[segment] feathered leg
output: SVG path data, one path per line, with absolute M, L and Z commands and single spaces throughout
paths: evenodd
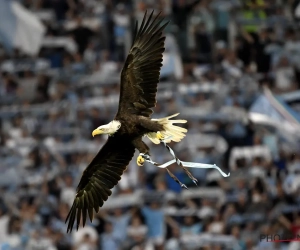
M 140 153 L 140 154 L 137 158 L 137 165 L 139 166 L 143 166 L 145 159 L 143 156 L 144 155 L 146 155 L 150 157 L 149 151 L 149 147 L 143 142 L 141 138 L 138 138 L 132 141 L 132 142 L 135 147 Z

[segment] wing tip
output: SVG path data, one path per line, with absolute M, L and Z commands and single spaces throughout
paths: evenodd
M 148 18 L 147 25 L 144 27 L 143 31 L 145 31 L 149 28 L 151 29 L 150 27 L 156 24 L 159 24 L 163 22 L 164 20 L 164 18 L 163 18 L 157 22 L 155 21 L 159 18 L 157 17 L 160 17 L 163 12 L 162 10 L 159 11 L 157 15 L 156 14 L 154 20 L 150 23 L 151 20 L 153 16 L 155 10 L 153 9 L 151 12 L 151 13 Z M 168 20 L 163 26 L 164 29 L 170 22 L 170 20 Z M 147 9 L 145 12 L 145 14 L 143 19 L 147 17 L 146 16 L 148 11 Z M 146 27 L 147 26 L 149 25 L 149 27 Z
M 65 223 L 68 223 L 67 229 L 67 233 L 71 233 L 73 229 L 75 220 L 76 220 L 76 207 L 74 207 L 75 205 L 75 201 L 74 201 L 72 206 L 66 218 Z M 78 229 L 77 230 L 78 232 Z

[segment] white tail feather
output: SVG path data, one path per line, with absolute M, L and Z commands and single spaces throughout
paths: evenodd
M 176 142 L 180 142 L 186 135 L 187 129 L 175 125 L 173 124 L 179 123 L 183 123 L 181 124 L 188 122 L 185 120 L 171 120 L 169 119 L 179 115 L 179 113 L 166 117 L 158 119 L 152 119 L 150 120 L 155 121 L 162 125 L 163 125 L 164 130 L 163 131 L 159 131 L 163 136 L 165 138 L 171 137 L 170 138 L 164 142 L 169 143 L 172 141 Z M 157 138 L 157 134 L 156 132 L 152 132 L 145 135 L 155 144 L 159 144 L 160 142 L 161 141 Z

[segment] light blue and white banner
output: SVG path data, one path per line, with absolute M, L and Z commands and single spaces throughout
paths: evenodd
M 10 0 L 0 0 L 0 41 L 6 49 L 10 51 L 14 48 L 18 48 L 23 52 L 29 55 L 35 55 L 39 52 L 44 36 L 46 30 L 44 26 L 40 20 L 31 12 L 21 5 L 18 1 Z
M 265 88 L 263 93 L 251 107 L 249 111 L 249 117 L 252 122 L 271 126 L 277 128 L 285 138 L 294 141 L 300 141 L 300 117 L 298 113 L 294 110 L 286 103 L 285 103 L 283 98 L 273 95 L 269 89 Z
M 284 99 L 278 96 L 274 96 L 270 90 L 266 88 L 265 87 L 264 92 L 252 106 L 250 109 L 250 112 L 255 113 L 263 114 L 268 116 L 273 119 L 279 121 L 283 121 L 290 123 L 292 127 L 293 126 L 298 129 L 300 129 L 300 115 L 288 105 L 284 102 Z

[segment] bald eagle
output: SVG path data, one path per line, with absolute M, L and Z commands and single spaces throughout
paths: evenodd
M 138 24 L 136 23 L 133 42 L 121 73 L 121 80 L 119 104 L 118 111 L 113 121 L 105 125 L 100 126 L 92 132 L 92 136 L 104 134 L 109 135 L 108 140 L 84 171 L 77 188 L 77 192 L 72 206 L 66 219 L 66 223 L 68 222 L 67 232 L 71 232 L 76 219 L 77 221 L 77 231 L 82 220 L 82 224 L 84 227 L 88 213 L 91 222 L 93 219 L 93 213 L 98 211 L 111 194 L 111 189 L 117 184 L 126 168 L 133 157 L 136 148 L 140 153 L 137 159 L 137 165 L 142 166 L 145 160 L 145 156 L 149 156 L 149 148 L 142 140 L 142 136 L 147 136 L 154 144 L 159 144 L 161 139 L 165 138 L 167 143 L 171 141 L 178 142 L 184 137 L 187 129 L 174 125 L 174 123 L 185 123 L 185 120 L 170 120 L 178 114 L 159 119 L 151 119 L 152 111 L 156 104 L 156 98 L 157 86 L 160 76 L 160 70 L 162 66 L 165 38 L 162 33 L 168 22 L 162 25 L 162 21 L 158 21 L 159 14 L 153 18 L 153 12 L 148 16 L 146 11 L 141 25 L 138 30 Z

